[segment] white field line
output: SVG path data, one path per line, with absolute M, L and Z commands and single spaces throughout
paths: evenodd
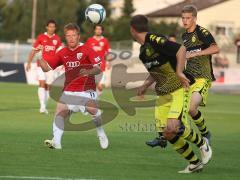
M 53 177 L 45 177 L 29 176 L 0 176 L 0 179 L 27 179 L 42 180 L 94 180 L 94 179 L 78 178 L 69 178 Z
M 228 111 L 230 110 L 226 111 L 212 110 L 210 110 L 206 108 L 207 109 L 202 110 L 202 112 L 210 113 L 214 113 L 225 114 L 240 114 L 240 111 L 230 111 L 232 110 Z

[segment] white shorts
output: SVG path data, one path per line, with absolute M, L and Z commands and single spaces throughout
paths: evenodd
M 64 91 L 62 95 L 60 100 L 62 104 L 63 103 L 66 104 L 69 110 L 71 110 L 73 112 L 81 112 L 85 114 L 87 114 L 86 111 L 86 107 L 85 107 L 87 102 L 91 100 L 97 101 L 97 95 L 96 91 L 90 90 L 87 91 L 77 92 L 68 91 Z
M 42 68 L 41 67 L 37 67 L 37 72 L 38 80 L 42 80 L 46 82 L 46 84 L 51 84 L 53 82 L 54 78 L 54 72 L 52 70 L 47 72 L 43 72 Z

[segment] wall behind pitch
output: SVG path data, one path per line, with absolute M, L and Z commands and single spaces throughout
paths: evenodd
M 23 64 L 9 63 L 0 63 L 0 82 L 17 82 L 26 83 L 26 78 L 24 66 Z

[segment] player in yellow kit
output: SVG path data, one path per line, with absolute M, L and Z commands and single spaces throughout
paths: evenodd
M 174 149 L 190 163 L 183 171 L 179 171 L 179 173 L 190 173 L 201 170 L 206 163 L 211 159 L 212 154 L 211 149 L 207 142 L 203 140 L 201 136 L 194 131 L 190 126 L 187 120 L 189 93 L 182 87 L 188 88 L 192 82 L 186 77 L 183 71 L 185 63 L 186 51 L 185 47 L 174 42 L 170 42 L 166 37 L 151 33 L 148 32 L 148 21 L 146 17 L 142 15 L 137 15 L 132 18 L 130 24 L 130 30 L 133 38 L 141 45 L 139 58 L 145 66 L 150 74 L 138 91 L 138 95 L 143 95 L 149 86 L 154 82 L 156 82 L 155 90 L 158 96 L 156 103 L 155 110 L 156 128 L 160 136 L 160 141 L 168 140 L 172 144 Z M 200 149 L 202 157 L 202 162 L 194 153 L 188 141 L 195 143 Z
M 205 106 L 209 88 L 211 87 L 211 82 L 215 80 L 213 73 L 213 71 L 211 59 L 211 55 L 219 52 L 219 49 L 213 37 L 210 32 L 206 29 L 196 24 L 197 18 L 197 8 L 193 5 L 186 5 L 182 10 L 182 21 L 183 25 L 186 30 L 186 32 L 182 34 L 182 39 L 187 51 L 186 56 L 187 57 L 186 72 L 190 74 L 195 78 L 196 82 L 191 87 L 191 100 L 189 112 L 190 115 L 201 133 L 202 136 L 207 138 L 209 142 L 211 135 L 206 125 L 205 120 L 203 116 L 198 108 L 200 106 Z

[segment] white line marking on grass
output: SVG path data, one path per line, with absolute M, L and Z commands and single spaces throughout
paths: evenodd
M 0 176 L 0 179 L 30 179 L 45 180 L 96 180 L 94 179 L 78 178 L 69 178 L 53 177 L 43 177 L 27 176 Z
M 240 112 L 238 111 L 224 111 L 214 110 L 204 109 L 203 112 L 209 113 L 213 113 L 226 114 L 240 114 Z

